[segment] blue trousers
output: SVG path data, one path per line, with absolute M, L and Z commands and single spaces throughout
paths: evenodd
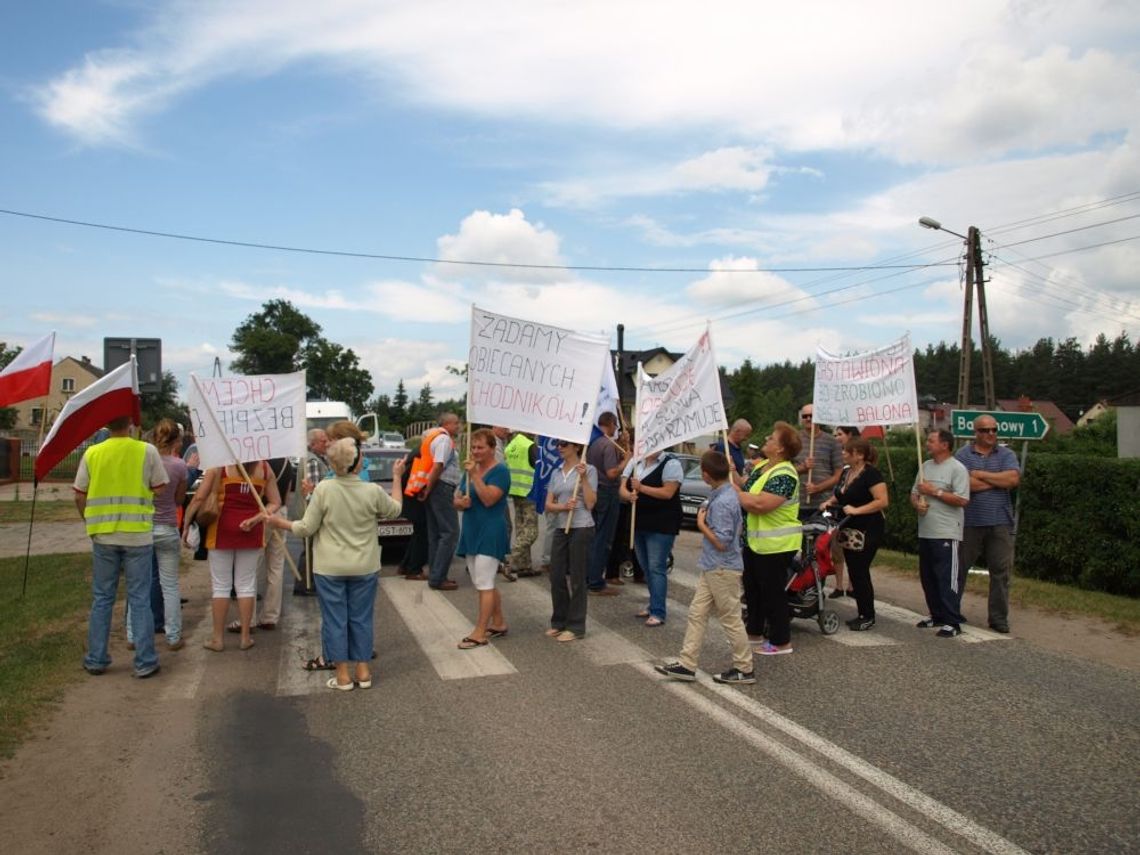
M 316 573 L 314 577 L 322 618 L 321 636 L 323 652 L 327 662 L 369 662 L 372 653 L 374 638 L 373 623 L 374 605 L 378 583 L 378 572 L 365 575 L 333 576 Z

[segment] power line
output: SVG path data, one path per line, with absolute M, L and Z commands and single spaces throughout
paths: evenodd
M 207 237 L 70 219 L 7 209 L 0 209 L 0 214 L 43 221 L 152 237 L 245 248 L 314 255 L 416 263 L 535 270 L 559 270 L 597 272 L 680 273 L 721 273 L 744 274 L 769 273 L 855 272 L 885 269 L 915 270 L 939 266 L 935 264 L 792 267 L 779 267 L 750 269 L 699 267 L 653 267 L 522 263 L 453 259 L 372 253 L 343 250 L 334 250 Z
M 1046 239 L 1075 233 L 1081 231 L 1135 219 L 1140 218 L 1140 214 L 1136 214 L 1105 221 L 1104 221 L 1049 234 L 1034 237 L 1011 243 L 1005 245 L 1006 248 L 1013 247 Z

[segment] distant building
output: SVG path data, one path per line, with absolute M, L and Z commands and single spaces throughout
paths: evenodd
M 1056 434 L 1065 435 L 1073 431 L 1074 425 L 1071 419 L 1052 401 L 1033 401 L 1027 396 L 1023 395 L 1016 399 L 997 399 L 998 409 L 1008 412 L 1035 412 L 1043 415 L 1050 425 L 1050 431 Z
M 83 356 L 79 359 L 67 356 L 55 363 L 52 368 L 50 392 L 46 399 L 33 399 L 13 406 L 17 413 L 14 430 L 25 432 L 38 432 L 46 417 L 45 431 L 50 426 L 68 400 L 76 393 L 86 388 L 103 376 L 103 371 L 92 363 L 88 357 Z
M 1094 404 L 1079 417 L 1076 423 L 1076 427 L 1084 427 L 1092 423 L 1112 409 L 1106 402 L 1102 400 Z
M 1140 390 L 1132 392 L 1110 399 L 1106 402 L 1107 406 L 1115 409 L 1117 416 L 1117 436 L 1118 458 L 1140 458 Z

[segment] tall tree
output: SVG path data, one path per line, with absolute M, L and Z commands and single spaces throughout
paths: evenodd
M 302 368 L 302 354 L 304 346 L 319 338 L 321 326 L 302 313 L 287 300 L 271 300 L 264 304 L 261 311 L 250 316 L 234 331 L 230 348 L 239 355 L 231 364 L 231 370 L 241 374 L 262 374 L 289 373 Z
M 373 381 L 369 372 L 360 367 L 359 359 L 353 351 L 322 337 L 320 326 L 286 300 L 271 300 L 264 304 L 261 311 L 248 317 L 234 332 L 231 347 L 238 356 L 230 365 L 235 372 L 246 374 L 286 373 L 306 369 L 309 397 L 345 401 L 354 411 L 362 410 L 373 391 Z
M 186 408 L 177 402 L 179 385 L 174 373 L 167 371 L 163 371 L 161 380 L 160 388 L 157 392 L 144 393 L 140 394 L 140 404 L 142 419 L 142 425 L 144 429 L 152 427 L 160 420 L 164 418 L 170 418 L 184 425 L 188 424 L 188 416 Z
M 392 400 L 391 411 L 393 422 L 402 428 L 406 426 L 409 421 L 407 408 L 409 399 L 403 379 L 399 379 L 395 394 Z
M 353 351 L 320 337 L 308 343 L 303 352 L 302 366 L 306 371 L 306 379 L 310 396 L 315 399 L 337 400 L 346 402 L 356 412 L 362 411 L 368 398 L 373 392 L 372 378 L 369 372 L 359 366 L 359 359 Z

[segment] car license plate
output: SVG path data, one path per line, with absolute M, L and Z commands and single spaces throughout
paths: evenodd
M 689 515 L 696 516 L 701 506 L 697 504 L 683 504 L 682 508 L 684 513 Z
M 411 536 L 413 532 L 413 526 L 410 524 L 378 524 L 378 537 L 390 537 Z

